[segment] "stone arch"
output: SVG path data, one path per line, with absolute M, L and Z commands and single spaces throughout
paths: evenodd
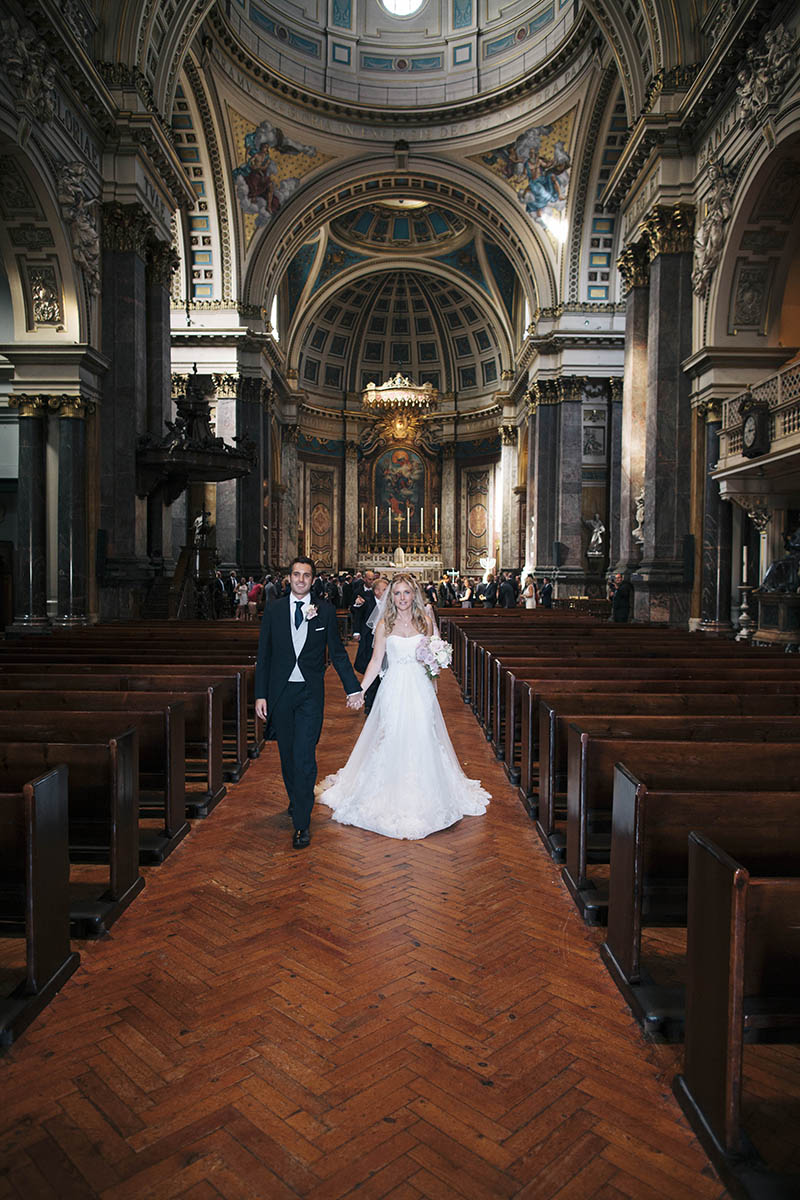
M 709 343 L 717 346 L 734 345 L 739 348 L 778 347 L 783 338 L 781 316 L 787 284 L 800 250 L 800 114 L 772 149 L 760 140 L 755 152 L 742 170 L 726 235 L 725 247 L 709 293 L 705 334 Z M 793 345 L 800 344 L 800 331 L 798 327 Z
M 555 256 L 528 220 L 520 220 L 520 213 L 490 178 L 479 176 L 449 161 L 445 178 L 441 161 L 416 160 L 414 169 L 398 170 L 393 158 L 386 155 L 344 164 L 328 175 L 317 179 L 284 206 L 248 255 L 242 292 L 243 303 L 263 306 L 273 294 L 298 248 L 315 235 L 322 225 L 360 201 L 366 202 L 385 196 L 423 197 L 446 204 L 472 221 L 501 246 L 514 267 L 532 308 L 553 306 L 559 301 Z
M 23 151 L 7 132 L 0 129 L 0 167 L 4 182 L 0 204 L 0 252 L 8 282 L 13 340 L 17 344 L 43 346 L 56 342 L 86 344 L 90 339 L 90 311 L 86 280 L 81 278 L 74 259 L 68 231 L 59 209 L 49 166 L 38 153 L 35 142 L 30 141 Z

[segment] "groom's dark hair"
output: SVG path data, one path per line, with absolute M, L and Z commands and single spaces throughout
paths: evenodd
M 310 558 L 306 556 L 297 556 L 291 560 L 289 571 L 292 571 L 294 566 L 298 563 L 310 566 L 312 571 L 312 577 L 316 576 L 316 569 L 314 561 Z

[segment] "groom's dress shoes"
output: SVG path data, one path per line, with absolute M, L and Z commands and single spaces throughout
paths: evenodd
M 294 831 L 292 846 L 295 849 L 307 848 L 310 844 L 310 833 L 309 829 L 299 829 Z

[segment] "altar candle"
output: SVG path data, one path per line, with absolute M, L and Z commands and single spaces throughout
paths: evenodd
M 745 543 L 743 546 L 743 556 L 742 575 L 743 583 L 747 584 L 748 570 L 748 548 Z
M 420 512 L 420 534 L 424 536 L 424 507 L 421 507 Z
M 388 511 L 388 527 L 389 535 L 391 535 L 391 516 L 392 518 L 391 506 L 389 506 Z
M 409 507 L 407 503 L 406 508 L 406 523 L 407 531 L 410 531 L 410 522 Z
M 377 535 L 378 529 L 378 507 L 376 504 L 375 508 L 374 519 L 375 532 Z
M 435 519 L 434 523 L 435 527 L 435 534 L 438 535 L 438 506 L 435 506 L 434 515 Z
M 365 529 L 365 522 L 365 512 L 363 504 L 361 507 L 361 532 L 363 536 Z

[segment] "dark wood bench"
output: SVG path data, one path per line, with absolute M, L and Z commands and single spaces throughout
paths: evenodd
M 239 780 L 253 757 L 257 757 L 263 744 L 264 726 L 254 715 L 255 667 L 221 662 L 207 663 L 203 655 L 127 654 L 123 657 L 106 652 L 99 654 L 68 652 L 54 655 L 48 666 L 47 655 L 25 655 L 22 651 L 0 653 L 0 687 L 4 676 L 51 670 L 59 674 L 76 673 L 87 675 L 102 675 L 115 674 L 129 678 L 131 688 L 140 687 L 134 680 L 164 678 L 170 683 L 177 678 L 192 678 L 192 687 L 214 683 L 222 696 L 223 778 L 234 782 Z M 249 723 L 248 712 L 253 712 L 253 720 Z M 159 683 L 159 690 L 169 690 Z M 252 741 L 247 741 L 252 729 Z
M 721 687 L 737 694 L 744 690 L 750 695 L 800 695 L 800 679 L 771 676 L 765 679 L 753 678 L 748 674 L 741 689 L 735 681 L 722 683 L 716 679 L 659 679 L 630 677 L 623 683 L 600 678 L 535 680 L 523 682 L 521 714 L 519 795 L 532 816 L 536 818 L 538 801 L 539 721 L 538 703 L 541 695 L 556 695 L 573 698 L 598 694 L 670 696 L 719 694 Z
M 74 936 L 96 937 L 105 933 L 143 888 L 145 879 L 139 874 L 138 828 L 138 732 L 130 726 L 106 742 L 69 742 L 3 741 L 0 745 L 0 775 L 6 788 L 20 791 L 29 780 L 62 763 L 68 767 L 69 854 L 71 863 L 109 863 L 108 882 L 79 882 L 74 876 L 70 883 L 70 914 L 71 930 Z
M 685 925 L 688 882 L 688 836 L 693 830 L 722 842 L 733 856 L 748 858 L 756 869 L 793 847 L 795 856 L 800 848 L 800 793 L 785 781 L 797 781 L 800 752 L 796 746 L 769 742 L 768 753 L 756 756 L 750 743 L 728 743 L 715 748 L 706 743 L 630 743 L 626 762 L 615 767 L 607 937 L 600 953 L 611 975 L 645 1031 L 669 1037 L 681 1036 L 684 1017 L 683 988 L 655 985 L 652 969 L 642 962 L 642 933 L 644 926 Z
M 705 726 L 681 738 L 666 729 L 666 723 L 683 718 L 666 718 L 660 737 L 631 736 L 631 730 L 618 725 L 613 733 L 601 723 L 592 731 L 589 720 L 570 724 L 568 732 L 567 809 L 566 850 L 562 878 L 583 918 L 590 924 L 605 923 L 609 900 L 606 890 L 589 876 L 589 866 L 611 862 L 613 807 L 616 782 L 615 767 L 618 762 L 647 763 L 652 771 L 660 772 L 659 779 L 668 779 L 680 790 L 685 786 L 714 786 L 713 764 L 722 760 L 720 787 L 752 786 L 758 790 L 785 790 L 789 786 L 773 764 L 790 760 L 797 737 L 797 717 L 785 717 L 737 722 L 726 733 L 712 717 Z M 744 772 L 741 785 L 731 776 L 725 758 L 726 749 L 749 742 L 749 753 L 740 756 Z M 756 765 L 762 760 L 768 760 L 760 771 Z M 769 743 L 769 750 L 761 748 L 763 743 Z M 796 762 L 800 768 L 800 751 Z
M 0 937 L 21 936 L 26 940 L 25 976 L 0 1001 L 0 1048 L 9 1046 L 58 992 L 79 964 L 79 955 L 71 950 L 69 932 L 68 782 L 66 766 L 60 765 L 23 784 L 19 792 L 0 794 Z
M 170 700 L 157 709 L 146 709 L 142 694 L 105 692 L 4 692 L 0 689 L 0 724 L 6 736 L 15 740 L 60 741 L 65 739 L 85 741 L 110 738 L 123 726 L 134 726 L 138 732 L 139 756 L 139 864 L 159 865 L 191 830 L 186 818 L 185 757 L 185 725 L 183 701 Z M 154 819 L 161 821 L 161 829 L 143 823 Z
M 769 875 L 764 875 L 764 864 L 754 873 L 710 840 L 697 833 L 689 834 L 689 863 L 686 1013 L 684 1071 L 674 1079 L 674 1091 L 695 1132 L 721 1178 L 733 1195 L 800 1196 L 800 1176 L 772 1175 L 742 1128 L 743 1044 L 761 1040 L 800 1043 L 800 863 L 796 843 L 768 860 Z
M 227 793 L 223 780 L 223 753 L 222 694 L 229 681 L 206 683 L 204 677 L 176 673 L 136 675 L 105 673 L 77 669 L 71 673 L 0 672 L 0 691 L 69 691 L 102 692 L 113 690 L 123 693 L 136 692 L 146 705 L 153 696 L 158 703 L 183 702 L 185 715 L 186 781 L 200 786 L 186 789 L 186 817 L 205 818 Z
M 619 696 L 596 694 L 560 706 L 558 713 L 552 701 L 540 700 L 539 775 L 537 830 L 546 848 L 556 861 L 563 862 L 566 846 L 569 726 L 577 726 L 590 737 L 683 740 L 790 740 L 795 733 L 800 734 L 800 696 L 700 695 L 679 694 L 670 696 L 635 695 Z M 612 780 L 609 771 L 608 784 L 609 811 Z M 584 757 L 580 764 L 582 769 L 589 765 Z

